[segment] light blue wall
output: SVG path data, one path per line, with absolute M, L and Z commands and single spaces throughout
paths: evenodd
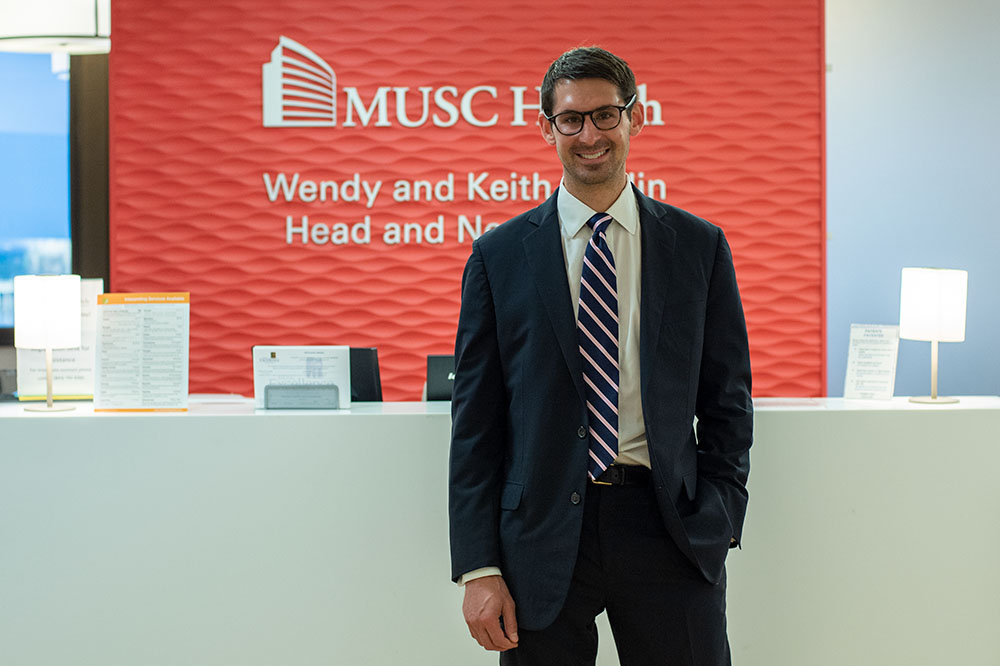
M 951 2 L 923 0 L 826 0 L 827 61 L 833 68 L 827 73 L 828 311 L 828 390 L 830 396 L 842 396 L 850 323 L 897 324 L 901 267 L 928 266 L 969 270 L 969 285 L 966 342 L 941 344 L 939 390 L 943 395 L 1000 394 L 1000 77 L 1000 0 L 958 0 Z M 928 394 L 930 381 L 930 343 L 901 340 L 895 395 Z
M 33 237 L 69 238 L 69 89 L 67 80 L 61 80 L 52 72 L 51 57 L 46 54 L 21 54 L 0 52 L 0 155 L 0 241 Z

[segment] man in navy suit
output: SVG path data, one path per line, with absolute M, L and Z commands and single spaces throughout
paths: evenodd
M 730 663 L 725 614 L 725 559 L 730 548 L 739 544 L 746 507 L 752 425 L 750 364 L 745 324 L 730 251 L 721 229 L 684 211 L 648 198 L 628 183 L 625 166 L 630 140 L 641 132 L 645 119 L 633 74 L 624 61 L 603 49 L 588 47 L 566 52 L 551 65 L 542 83 L 541 133 L 563 164 L 562 184 L 546 202 L 487 233 L 475 241 L 464 273 L 456 352 L 449 499 L 453 578 L 465 587 L 464 615 L 472 635 L 485 649 L 500 651 L 500 664 L 548 666 L 593 664 L 597 654 L 596 615 L 606 609 L 622 666 L 654 664 L 714 666 Z M 611 298 L 589 306 L 581 292 L 595 291 L 591 243 L 607 252 Z M 617 348 L 595 347 L 582 311 L 602 308 L 600 327 Z M 593 356 L 599 356 L 611 375 L 592 381 Z M 590 449 L 599 443 L 615 457 L 606 467 Z

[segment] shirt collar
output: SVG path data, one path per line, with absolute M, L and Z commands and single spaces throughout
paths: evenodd
M 570 238 L 574 237 L 586 224 L 590 217 L 599 212 L 606 212 L 612 216 L 617 223 L 629 233 L 635 235 L 638 225 L 638 204 L 631 183 L 627 184 L 618 198 L 606 211 L 595 211 L 575 197 L 560 183 L 557 199 L 557 212 L 564 234 Z

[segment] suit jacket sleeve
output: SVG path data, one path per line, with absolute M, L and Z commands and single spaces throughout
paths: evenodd
M 696 401 L 699 485 L 707 482 L 718 494 L 728 516 L 735 545 L 739 543 L 747 504 L 746 485 L 749 473 L 749 451 L 752 442 L 753 420 L 750 361 L 746 328 L 731 252 L 723 233 L 719 229 L 715 261 L 710 279 L 706 311 L 703 352 Z
M 500 489 L 502 481 L 507 426 L 506 399 L 498 342 L 493 297 L 478 241 L 474 243 L 463 275 L 460 317 L 456 339 L 456 371 L 452 401 L 452 435 L 449 472 L 449 515 L 453 581 L 473 569 L 501 564 L 498 530 Z

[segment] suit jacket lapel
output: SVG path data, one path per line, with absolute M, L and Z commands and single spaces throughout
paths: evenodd
M 641 247 L 640 361 L 641 392 L 645 398 L 650 378 L 655 374 L 656 353 L 660 333 L 662 329 L 666 301 L 675 287 L 674 258 L 676 233 L 668 224 L 649 198 L 636 191 L 640 211 Z
M 532 275 L 534 283 L 553 329 L 558 344 L 581 399 L 585 399 L 576 320 L 568 286 L 556 202 L 558 190 L 538 208 L 530 221 L 537 227 L 525 235 L 522 242 L 526 258 L 526 264 Z

